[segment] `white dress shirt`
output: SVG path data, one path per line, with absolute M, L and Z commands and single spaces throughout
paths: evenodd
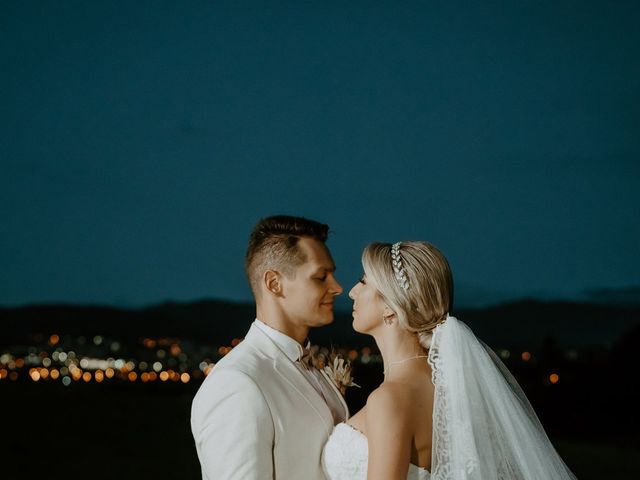
M 334 386 L 330 385 L 326 376 L 316 368 L 308 365 L 300 361 L 304 352 L 303 348 L 297 341 L 285 334 L 275 329 L 256 318 L 254 324 L 270 338 L 285 354 L 324 400 L 332 414 L 334 421 L 334 425 L 347 420 L 346 414 L 346 405 L 342 399 Z

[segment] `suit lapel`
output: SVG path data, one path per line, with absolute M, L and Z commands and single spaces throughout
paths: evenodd
M 335 394 L 339 399 L 342 406 L 344 410 L 344 417 L 343 421 L 349 420 L 349 410 L 345 400 L 342 394 L 326 372 L 322 369 L 319 370 L 327 382 L 331 387 Z
M 327 404 L 304 376 L 298 369 L 287 357 L 274 359 L 274 367 L 279 374 L 281 374 L 285 381 L 306 400 L 323 422 L 327 430 L 327 434 L 330 434 L 334 426 L 331 412 Z
M 334 426 L 331 412 L 328 406 L 323 399 L 304 376 L 293 363 L 267 335 L 253 324 L 246 336 L 244 341 L 250 343 L 252 347 L 258 350 L 272 359 L 274 368 L 283 378 L 310 406 L 313 410 L 320 418 L 325 426 L 328 435 L 330 434 Z

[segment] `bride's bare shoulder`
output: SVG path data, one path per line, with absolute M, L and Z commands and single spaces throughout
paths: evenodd
M 366 434 L 372 451 L 377 451 L 376 446 L 388 444 L 386 440 L 391 437 L 397 440 L 398 445 L 406 446 L 410 444 L 414 429 L 410 403 L 410 395 L 404 386 L 390 382 L 384 382 L 381 386 L 374 390 L 367 399 L 365 420 L 366 426 Z
M 369 395 L 366 405 L 367 413 L 374 418 L 380 415 L 390 415 L 396 417 L 401 416 L 408 411 L 408 407 L 412 404 L 413 389 L 404 383 L 387 381 L 383 383 Z

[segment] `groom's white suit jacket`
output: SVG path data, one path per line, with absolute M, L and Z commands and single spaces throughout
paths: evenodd
M 301 372 L 269 336 L 254 324 L 243 341 L 218 363 L 202 384 L 192 404 L 191 424 L 204 479 L 245 480 L 269 479 L 286 480 L 324 480 L 320 457 L 323 448 L 334 426 L 334 421 L 329 407 Z M 348 418 L 348 409 L 339 392 L 335 390 L 344 409 L 344 419 Z

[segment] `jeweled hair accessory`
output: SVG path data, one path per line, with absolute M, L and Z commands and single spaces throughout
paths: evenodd
M 392 262 L 395 277 L 400 287 L 404 290 L 408 290 L 409 286 L 406 270 L 403 265 L 401 256 L 400 252 L 400 248 L 401 242 L 393 243 L 391 250 Z

